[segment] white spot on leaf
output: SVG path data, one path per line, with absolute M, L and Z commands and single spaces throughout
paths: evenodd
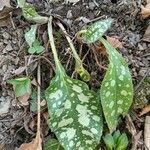
M 64 126 L 68 126 L 67 125 L 72 123 L 73 121 L 73 119 L 71 118 L 67 119 L 63 119 L 63 120 L 59 122 L 58 127 L 60 127 L 60 128 Z
M 128 92 L 127 94 L 127 91 L 123 90 L 121 91 L 121 95 L 126 96 L 127 96 Z
M 86 104 L 89 100 L 89 97 L 85 95 L 82 93 L 81 92 L 78 96 L 79 100 L 82 102 L 86 102 Z
M 51 99 L 55 98 L 56 100 L 60 99 L 63 95 L 62 91 L 59 89 L 53 93 L 50 94 L 49 98 Z
M 82 88 L 76 85 L 73 85 L 72 89 L 77 92 L 80 93 L 83 91 Z
M 114 101 L 111 101 L 109 105 L 109 108 L 113 108 L 114 104 Z

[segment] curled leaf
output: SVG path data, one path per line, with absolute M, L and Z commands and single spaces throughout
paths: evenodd
M 101 38 L 111 25 L 113 21 L 113 19 L 111 18 L 106 19 L 101 21 L 96 22 L 93 24 L 87 29 L 83 32 L 81 38 L 83 41 L 84 42 L 88 44 L 93 43 L 97 41 Z M 83 31 L 81 29 L 78 34 Z

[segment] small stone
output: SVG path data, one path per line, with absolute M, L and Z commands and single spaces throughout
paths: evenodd
M 8 40 L 10 37 L 10 35 L 6 32 L 5 32 L 1 35 L 3 35 L 3 38 Z
M 9 112 L 10 104 L 10 99 L 7 99 L 3 97 L 0 97 L 0 116 L 2 116 L 8 113 Z
M 71 19 L 73 17 L 72 12 L 70 9 L 67 13 L 67 16 L 65 16 L 69 19 Z

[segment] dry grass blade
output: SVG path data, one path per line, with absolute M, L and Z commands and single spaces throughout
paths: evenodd
M 42 150 L 42 140 L 40 136 L 40 95 L 41 91 L 40 88 L 41 82 L 41 78 L 40 71 L 41 73 L 40 69 L 41 71 L 40 67 L 40 63 L 38 66 L 37 76 L 38 78 L 38 85 L 37 100 L 37 109 L 38 113 L 37 118 L 38 116 L 37 121 L 37 129 L 36 138 L 31 141 L 30 143 L 26 143 L 22 144 L 18 150 Z
M 145 123 L 144 136 L 144 140 L 146 148 L 146 149 L 150 150 L 150 116 L 146 116 Z

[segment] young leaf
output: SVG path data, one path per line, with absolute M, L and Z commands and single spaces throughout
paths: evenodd
M 116 150 L 126 150 L 126 149 L 128 145 L 128 139 L 125 133 L 123 133 L 118 139 L 117 143 L 116 146 L 117 144 Z
M 37 25 L 31 25 L 31 29 L 27 32 L 25 34 L 25 39 L 29 46 L 32 47 L 32 45 L 36 38 L 36 35 Z
M 56 139 L 51 139 L 45 144 L 44 145 L 44 150 L 64 150 L 64 149 Z
M 106 19 L 101 21 L 96 22 L 92 25 L 86 30 L 85 29 L 85 33 L 83 32 L 83 34 L 81 38 L 82 38 L 83 42 L 87 43 L 88 44 L 93 43 L 100 39 L 103 35 L 108 29 L 111 25 L 113 21 L 113 19 L 111 18 Z M 79 33 L 83 31 L 81 30 L 80 32 L 79 30 Z
M 117 143 L 118 139 L 119 138 L 121 134 L 119 130 L 118 130 L 114 132 L 113 137 L 115 144 Z
M 126 115 L 130 106 L 131 106 L 133 98 L 133 89 L 132 78 L 128 67 L 122 56 L 118 52 L 118 51 L 109 44 L 105 39 L 101 38 L 100 40 L 104 45 L 109 55 L 109 59 L 110 63 L 107 71 L 101 86 L 100 93 L 101 101 L 105 118 L 108 126 L 111 132 L 115 130 L 117 125 L 119 115 Z
M 103 139 L 106 146 L 107 150 L 113 150 L 113 149 L 115 145 L 115 143 L 112 135 L 110 134 L 109 134 L 105 135 L 105 137 Z
M 32 47 L 29 48 L 28 51 L 30 54 L 37 53 L 38 54 L 42 52 L 43 52 L 44 48 L 44 47 L 40 45 L 40 43 L 37 39 L 33 42 Z
M 12 84 L 15 92 L 15 96 L 18 97 L 22 96 L 26 94 L 30 94 L 31 92 L 31 82 L 29 78 L 28 77 L 24 77 L 24 78 L 13 79 L 8 81 L 8 83 Z
M 62 146 L 67 150 L 75 149 L 80 150 L 84 149 L 93 150 L 98 144 L 100 140 L 102 132 L 102 119 L 100 107 L 97 96 L 93 91 L 89 90 L 88 86 L 84 82 L 77 80 L 72 79 L 66 75 L 65 71 L 60 63 L 56 50 L 52 33 L 52 18 L 51 16 L 48 25 L 48 31 L 50 42 L 56 65 L 56 76 L 52 80 L 50 85 L 46 91 L 45 96 L 47 101 L 48 109 L 50 115 L 50 119 L 49 123 L 50 127 L 57 137 Z

